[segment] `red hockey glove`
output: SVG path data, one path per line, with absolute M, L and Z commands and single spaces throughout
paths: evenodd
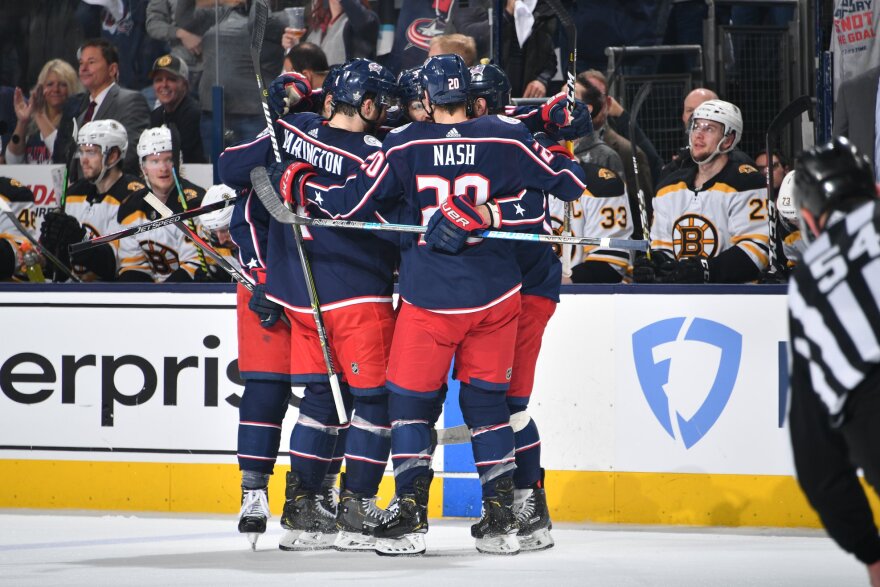
M 287 166 L 280 177 L 279 184 L 279 192 L 286 203 L 296 205 L 305 206 L 307 199 L 303 189 L 304 183 L 311 177 L 315 175 L 314 168 L 311 164 L 303 162 L 294 162 Z
M 470 196 L 463 195 L 451 197 L 441 204 L 440 209 L 430 219 L 425 236 L 425 241 L 432 250 L 447 254 L 457 254 L 463 250 L 472 231 L 485 229 L 490 226 L 483 219 Z
M 268 102 L 273 113 L 278 119 L 294 111 L 302 111 L 298 106 L 303 99 L 309 97 L 311 93 L 311 87 L 307 78 L 299 72 L 292 71 L 282 73 L 271 82 L 268 92 Z
M 546 131 L 551 134 L 554 134 L 562 127 L 568 126 L 570 122 L 570 113 L 568 109 L 568 101 L 564 92 L 551 97 L 541 108 L 541 115 Z

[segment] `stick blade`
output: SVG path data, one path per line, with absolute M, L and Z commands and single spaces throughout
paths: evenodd
M 810 110 L 813 106 L 813 100 L 808 94 L 797 98 L 791 102 L 785 107 L 773 118 L 768 127 L 767 135 L 775 135 L 798 116 L 805 112 Z
M 266 27 L 268 20 L 268 8 L 263 0 L 255 0 L 254 5 L 254 27 L 251 42 L 251 50 L 253 54 L 259 55 L 261 49 L 264 41 Z

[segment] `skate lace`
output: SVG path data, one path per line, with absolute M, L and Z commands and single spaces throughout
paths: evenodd
M 324 496 L 320 494 L 316 494 L 314 498 L 315 509 L 318 514 L 322 517 L 331 520 L 335 520 L 336 514 L 328 509 L 327 509 L 326 505 L 327 505 L 324 501 Z
M 524 499 L 515 501 L 513 505 L 513 512 L 518 522 L 522 522 L 531 518 L 536 513 L 535 492 L 530 490 L 528 494 Z
M 267 493 L 265 489 L 258 489 L 254 490 L 246 490 L 239 515 L 240 518 L 253 516 L 271 518 L 268 502 Z
M 392 519 L 398 510 L 396 500 L 391 503 L 387 509 L 383 509 L 376 504 L 377 496 L 370 498 L 364 498 L 360 501 L 364 509 L 365 516 L 374 520 L 378 523 L 384 523 Z

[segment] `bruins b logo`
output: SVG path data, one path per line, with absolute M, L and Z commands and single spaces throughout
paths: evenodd
M 689 214 L 679 217 L 673 227 L 673 248 L 676 258 L 696 256 L 713 257 L 717 254 L 719 245 L 719 237 L 717 229 L 709 220 L 702 216 L 694 214 Z

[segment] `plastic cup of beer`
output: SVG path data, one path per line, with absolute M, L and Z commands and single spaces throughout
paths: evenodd
M 289 22 L 289 28 L 293 29 L 293 33 L 297 40 L 305 33 L 304 11 L 304 7 L 289 7 L 284 9 Z

